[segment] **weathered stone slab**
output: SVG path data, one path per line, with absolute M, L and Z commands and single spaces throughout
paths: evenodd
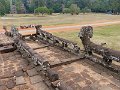
M 60 60 L 56 60 L 51 62 L 50 63 L 51 66 L 61 64 L 61 61 Z
M 103 85 L 98 89 L 101 90 L 115 90 L 107 86 Z
M 80 89 L 83 90 L 95 90 L 90 87 L 91 86 L 86 86 Z M 97 90 L 97 89 L 96 88 L 96 90 Z M 103 88 L 103 90 L 104 90 L 104 89 Z
M 38 74 L 38 73 L 34 67 L 33 69 L 29 70 L 27 70 L 27 74 L 30 76 L 34 76 Z
M 26 71 L 32 69 L 36 67 L 34 64 L 29 64 L 28 66 L 24 67 L 23 66 L 23 71 Z
M 26 83 L 24 77 L 22 76 L 18 77 L 16 77 L 16 85 L 22 85 Z
M 119 86 L 117 86 L 114 84 L 111 83 L 106 86 L 110 87 L 115 90 L 120 90 Z
M 41 82 L 42 81 L 42 77 L 39 75 L 34 76 L 30 77 L 31 84 L 35 84 Z
M 118 80 L 113 77 L 109 77 L 110 80 L 116 84 L 114 85 L 120 86 L 120 80 Z
M 0 86 L 6 85 L 5 84 L 5 82 L 1 80 L 0 81 Z
M 21 70 L 15 72 L 15 76 L 20 77 L 20 76 L 24 76 L 24 72 Z
M 81 58 L 79 57 L 73 57 L 73 58 L 61 59 L 61 62 L 64 63 L 70 63 L 76 61 L 77 61 Z
M 0 86 L 0 90 L 6 90 L 8 89 L 4 86 Z
M 67 67 L 63 69 L 67 72 L 71 72 L 74 71 L 74 67 Z
M 11 78 L 7 83 L 6 85 L 8 89 L 10 89 L 14 88 L 16 84 L 15 83 Z
M 12 72 L 11 74 L 10 70 L 8 73 L 7 71 L 4 75 L 0 76 L 1 79 L 13 77 L 14 76 Z
M 34 84 L 35 90 L 49 90 L 49 88 L 42 82 L 38 82 L 40 83 Z
M 92 90 L 99 90 L 100 86 L 101 87 L 98 82 L 95 82 L 90 85 L 90 86 Z

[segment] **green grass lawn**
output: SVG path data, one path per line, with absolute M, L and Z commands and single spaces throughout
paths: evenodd
M 115 15 L 101 14 L 97 14 L 92 13 L 88 14 L 81 14 L 77 15 L 63 14 L 55 14 L 51 15 L 39 16 L 35 16 L 31 14 L 22 14 L 8 15 L 1 18 L 0 17 L 0 22 L 3 24 L 0 24 L 0 28 L 3 25 L 9 26 L 14 25 L 18 26 L 22 25 L 35 24 L 40 24 L 45 26 L 49 26 L 51 25 L 53 26 L 67 24 L 86 24 L 95 23 L 102 22 L 115 21 L 120 20 L 120 15 Z
M 120 50 L 120 24 L 116 24 L 118 25 L 111 25 L 107 26 L 99 27 L 94 28 L 94 37 L 93 35 L 92 41 L 98 44 L 105 43 L 107 43 L 106 47 L 108 47 L 116 50 Z M 82 49 L 83 47 L 81 41 L 78 36 L 79 31 L 77 30 L 72 30 L 74 31 L 66 32 L 56 32 L 52 34 L 59 36 L 63 38 L 68 39 L 74 42 L 78 43 L 78 46 L 79 44 Z

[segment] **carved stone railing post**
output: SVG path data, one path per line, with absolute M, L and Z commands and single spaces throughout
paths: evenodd
M 81 40 L 85 50 L 86 54 L 91 55 L 94 53 L 95 53 L 103 57 L 103 61 L 106 65 L 110 65 L 112 62 L 112 60 L 114 60 L 118 62 L 120 62 L 120 51 L 116 51 L 102 46 L 103 45 L 98 45 L 92 42 L 92 41 L 89 39 L 93 37 L 93 28 L 90 26 L 86 26 L 82 27 L 78 36 L 79 36 Z
M 83 27 L 82 27 L 78 36 L 79 36 L 81 40 L 84 47 L 86 53 L 91 55 L 92 53 L 90 49 L 91 49 L 90 46 L 90 42 L 91 44 L 90 38 L 92 38 L 93 34 L 93 28 L 90 26 L 85 26 Z

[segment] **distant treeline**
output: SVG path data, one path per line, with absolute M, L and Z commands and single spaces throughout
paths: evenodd
M 92 12 L 108 13 L 119 14 L 120 12 L 120 0 L 12 0 L 15 5 L 16 5 L 17 10 L 20 9 L 20 7 L 19 9 L 20 4 L 24 4 L 26 11 L 26 13 L 33 13 L 35 12 L 35 8 L 36 9 L 39 7 L 45 7 L 49 9 L 55 13 L 59 13 L 63 12 L 63 13 L 67 11 L 68 12 L 72 4 L 72 8 L 73 7 L 77 5 L 77 9 L 79 9 L 81 11 L 85 12 L 87 10 L 88 12 L 88 10 Z M 3 15 L 7 13 L 10 13 L 10 2 L 11 0 L 0 0 L 0 14 Z

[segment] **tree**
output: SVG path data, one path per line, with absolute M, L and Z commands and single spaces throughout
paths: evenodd
M 5 14 L 5 9 L 4 5 L 2 5 L 1 1 L 0 3 L 0 16 L 6 15 Z
M 16 6 L 17 12 L 21 12 L 21 7 L 22 1 L 20 0 L 18 0 L 14 3 L 16 3 Z
M 115 14 L 119 14 L 120 12 L 120 0 L 109 0 L 110 7 L 111 11 Z
M 65 13 L 70 13 L 70 9 L 68 8 L 63 8 L 63 13 L 62 11 L 63 15 Z
M 35 13 L 39 13 L 37 14 L 41 13 L 43 16 L 46 12 L 48 14 L 49 13 L 49 9 L 46 7 L 39 7 L 35 9 Z
M 5 8 L 5 13 L 9 13 L 10 11 L 10 1 L 8 0 L 4 0 L 5 2 L 4 6 Z
M 62 12 L 62 5 L 61 5 L 57 3 L 58 4 L 54 4 L 53 7 L 54 12 L 57 13 Z
M 109 2 L 106 0 L 95 0 L 92 4 L 91 8 L 93 12 L 100 12 L 104 13 L 108 10 L 108 6 L 109 7 L 107 3 Z
M 70 7 L 70 11 L 72 15 L 75 14 L 77 14 L 78 15 L 80 11 L 80 8 L 76 5 L 78 4 L 72 4 Z
M 45 5 L 45 0 L 36 0 L 36 1 L 38 5 L 38 7 L 44 7 Z
M 48 14 L 52 15 L 53 11 L 54 13 L 53 9 L 48 9 Z
M 68 9 L 69 7 L 71 14 L 79 14 L 80 8 L 84 14 L 85 11 L 85 13 L 89 11 L 90 9 L 93 12 L 104 13 L 109 12 L 109 11 L 114 13 L 115 14 L 119 14 L 120 12 L 120 0 L 13 0 L 14 5 L 16 5 L 18 11 L 20 11 L 21 10 L 20 5 L 23 4 L 24 4 L 25 8 L 26 9 L 28 13 L 34 13 L 34 10 L 39 7 L 48 7 L 46 8 L 51 9 L 52 13 L 54 11 L 55 13 L 59 13 L 63 12 L 68 13 L 69 10 Z M 0 3 L 2 3 L 1 7 L 0 7 L 2 14 L 9 13 L 10 11 L 10 1 L 12 0 L 0 0 Z
M 0 0 L 0 15 L 6 15 L 4 14 L 9 13 L 10 9 L 10 4 L 9 0 Z
M 86 7 L 80 11 L 83 13 L 83 14 L 91 12 L 91 11 L 92 10 L 87 7 Z

